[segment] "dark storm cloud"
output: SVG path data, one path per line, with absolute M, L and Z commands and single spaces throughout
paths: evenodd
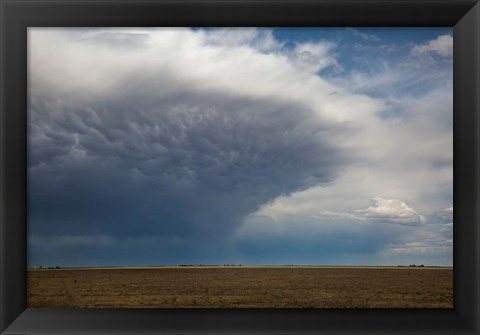
M 40 235 L 54 232 L 59 235 L 80 234 L 107 234 L 117 236 L 142 236 L 154 234 L 165 236 L 224 236 L 239 224 L 244 217 L 279 196 L 301 190 L 313 185 L 331 182 L 346 162 L 345 156 L 331 141 L 334 135 L 342 130 L 340 126 L 319 119 L 318 114 L 302 105 L 284 101 L 235 95 L 224 92 L 201 92 L 184 87 L 168 94 L 157 94 L 148 87 L 148 83 L 126 86 L 119 95 L 106 95 L 102 97 L 56 96 L 39 92 L 31 97 L 30 123 L 29 182 L 31 233 Z

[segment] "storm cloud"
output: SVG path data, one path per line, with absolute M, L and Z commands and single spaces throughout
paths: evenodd
M 215 236 L 220 239 L 229 233 L 248 215 L 278 197 L 313 186 L 330 183 L 347 162 L 345 152 L 334 143 L 333 139 L 344 130 L 342 125 L 322 117 L 308 105 L 288 100 L 288 94 L 271 97 L 259 97 L 218 89 L 201 89 L 167 70 L 141 66 L 142 58 L 123 64 L 122 75 L 114 81 L 107 76 L 108 88 L 102 87 L 97 94 L 89 85 L 60 85 L 59 82 L 77 81 L 75 77 L 66 78 L 72 69 L 86 60 L 69 55 L 63 71 L 49 83 L 37 70 L 44 70 L 41 51 L 30 54 L 31 67 L 29 125 L 29 201 L 30 233 L 40 235 L 53 232 L 57 235 L 111 235 L 115 237 L 155 235 L 187 238 L 195 245 L 202 236 Z M 111 44 L 112 34 L 101 33 L 94 37 L 79 39 L 75 48 L 89 47 L 102 39 Z M 121 34 L 112 41 L 122 40 L 122 46 L 137 36 L 143 41 L 143 34 L 133 34 L 128 38 Z M 108 70 L 99 61 L 91 71 L 95 73 Z
M 131 234 L 137 220 L 141 220 L 143 233 L 168 233 L 183 234 L 195 231 L 217 232 L 229 229 L 245 216 L 279 196 L 304 189 L 310 186 L 331 182 L 346 160 L 342 152 L 329 140 L 335 132 L 342 131 L 341 126 L 315 119 L 314 113 L 303 106 L 286 102 L 232 96 L 218 92 L 203 94 L 182 90 L 160 98 L 142 95 L 141 91 L 125 92 L 120 99 L 87 99 L 55 109 L 55 98 L 33 95 L 31 109 L 30 156 L 32 215 L 48 224 L 72 229 L 65 221 L 71 218 L 83 222 L 76 230 L 122 233 Z M 59 113 L 52 116 L 52 109 Z

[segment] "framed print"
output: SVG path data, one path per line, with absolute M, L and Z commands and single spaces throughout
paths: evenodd
M 475 1 L 253 1 L 144 1 L 40 1 L 30 2 L 2 1 L 2 67 L 1 328 L 2 334 L 51 333 L 311 333 L 370 332 L 478 334 L 479 263 L 478 188 L 479 4 Z
M 453 308 L 453 85 L 453 28 L 239 28 L 28 28 L 28 149 L 27 308 Z

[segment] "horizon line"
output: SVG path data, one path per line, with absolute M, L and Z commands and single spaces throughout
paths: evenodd
M 63 266 L 31 266 L 27 267 L 27 270 L 48 270 L 71 269 L 109 269 L 116 268 L 120 269 L 125 268 L 133 269 L 152 268 L 202 268 L 200 267 L 209 268 L 222 268 L 261 267 L 322 267 L 329 268 L 327 267 L 363 268 L 387 267 L 398 268 L 433 268 L 431 267 L 440 268 L 453 268 L 453 265 L 433 265 L 415 264 L 381 265 L 339 265 L 311 264 L 265 264 L 261 265 L 245 264 L 227 264 L 223 265 L 215 264 L 179 264 L 175 265 L 117 265 L 95 266 L 73 266 L 69 267 Z

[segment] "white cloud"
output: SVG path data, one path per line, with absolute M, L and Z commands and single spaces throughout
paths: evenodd
M 313 217 L 332 217 L 336 214 L 361 216 L 355 210 L 369 207 L 370 199 L 379 196 L 385 199 L 400 199 L 421 214 L 424 219 L 435 216 L 439 208 L 449 207 L 452 203 L 451 194 L 445 191 L 452 190 L 453 180 L 453 171 L 452 94 L 451 89 L 441 88 L 418 98 L 405 98 L 401 103 L 401 109 L 397 111 L 398 117 L 382 118 L 380 113 L 375 114 L 361 113 L 356 110 L 347 121 L 352 132 L 342 138 L 343 146 L 349 150 L 355 158 L 355 163 L 342 172 L 333 183 L 312 188 L 286 196 L 279 197 L 273 202 L 260 209 L 259 213 L 280 220 L 284 216 L 299 215 Z M 419 218 L 413 217 L 413 221 Z
M 412 235 L 404 243 L 394 243 L 387 246 L 385 250 L 386 252 L 394 254 L 443 254 L 447 255 L 452 253 L 453 243 L 452 234 L 453 232 L 451 224 L 430 224 L 422 227 L 420 231 Z
M 443 209 L 443 212 L 451 214 L 453 214 L 453 207 L 454 206 Z
M 439 56 L 445 58 L 451 58 L 453 54 L 453 37 L 450 35 L 441 35 L 435 39 L 428 41 L 423 44 L 414 46 L 411 51 L 413 55 L 432 55 Z
M 214 29 L 202 30 L 197 33 L 203 35 L 204 40 L 207 45 L 229 47 L 250 47 L 259 51 L 267 53 L 269 52 L 278 51 L 283 47 L 285 43 L 282 43 L 275 39 L 273 35 L 272 30 L 268 29 L 244 28 L 218 28 Z
M 442 210 L 438 211 L 437 216 L 442 219 L 445 220 L 451 221 L 453 218 L 453 207 L 449 207 Z
M 364 209 L 359 209 L 347 211 L 340 211 L 322 210 L 319 201 L 318 195 L 315 203 L 314 197 L 309 199 L 304 197 L 300 200 L 295 201 L 295 197 L 301 197 L 301 194 L 306 195 L 310 194 L 311 197 L 313 189 L 306 191 L 294 194 L 290 197 L 280 198 L 273 203 L 264 207 L 258 211 L 258 215 L 270 218 L 276 221 L 280 221 L 286 217 L 307 217 L 312 219 L 325 220 L 342 220 L 371 222 L 376 221 L 397 223 L 410 226 L 421 225 L 427 221 L 426 217 L 420 214 L 415 209 L 411 208 L 403 201 L 395 199 L 385 199 L 378 197 L 373 198 L 374 205 Z M 345 197 L 345 200 L 351 201 L 349 197 Z M 362 203 L 363 199 L 357 202 Z M 331 195 L 335 196 L 336 192 Z M 349 206 L 356 202 L 354 201 Z M 333 201 L 338 200 L 334 198 Z
M 337 71 L 341 71 L 342 69 L 341 65 L 336 60 L 333 54 L 333 50 L 336 48 L 336 44 L 329 42 L 318 42 L 314 43 L 297 43 L 291 54 L 291 57 L 296 65 L 301 69 L 307 69 L 308 71 L 317 72 L 331 66 Z
M 405 202 L 395 199 L 384 199 L 380 197 L 373 198 L 374 204 L 375 205 L 362 210 L 355 210 L 364 217 L 377 220 L 381 220 L 408 225 L 416 225 L 425 223 L 426 221 L 425 217 L 421 215 L 413 209 L 407 206 Z
M 445 246 L 441 247 L 437 246 L 430 246 L 420 243 L 408 243 L 402 247 L 394 247 L 390 248 L 390 251 L 395 254 L 423 254 L 442 253 L 451 252 L 452 249 L 451 246 Z
M 350 213 L 346 213 L 329 211 L 322 211 L 317 214 L 312 215 L 313 218 L 322 219 L 328 218 L 341 219 L 343 219 L 366 220 L 363 216 Z
M 350 28 L 351 32 L 352 30 L 353 35 L 358 37 L 365 41 L 377 42 L 382 40 L 379 37 L 374 34 L 370 34 L 364 33 L 356 29 Z

